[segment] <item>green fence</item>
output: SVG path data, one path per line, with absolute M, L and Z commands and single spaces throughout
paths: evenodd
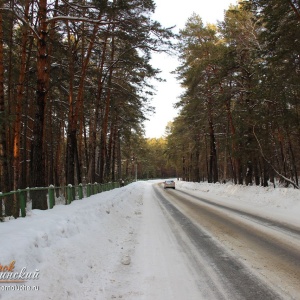
M 102 192 L 111 190 L 120 187 L 120 182 L 111 182 L 109 183 L 102 184 L 96 183 L 90 184 L 81 184 L 74 186 L 69 184 L 68 186 L 56 187 L 52 185 L 48 187 L 36 188 L 31 188 L 21 189 L 16 191 L 12 191 L 7 193 L 0 193 L 0 205 L 2 205 L 2 215 L 0 215 L 1 220 L 4 216 L 10 216 L 6 214 L 6 209 L 5 205 L 15 203 L 19 204 L 19 216 L 24 217 L 26 216 L 26 209 L 27 203 L 31 202 L 34 193 L 39 193 L 39 197 L 47 197 L 48 208 L 51 209 L 57 204 L 64 204 L 68 205 L 73 201 L 82 199 Z

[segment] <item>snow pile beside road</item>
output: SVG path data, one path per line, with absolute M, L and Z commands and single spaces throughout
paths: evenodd
M 68 205 L 58 205 L 48 211 L 32 210 L 31 214 L 25 218 L 21 218 L 0 224 L 1 247 L 0 264 L 5 267 L 15 260 L 14 273 L 20 273 L 22 268 L 26 268 L 26 272 L 39 272 L 39 278 L 35 280 L 30 279 L 18 286 L 26 285 L 27 287 L 38 286 L 40 291 L 3 290 L 5 286 L 14 286 L 17 290 L 17 284 L 10 282 L 0 284 L 0 299 L 7 299 L 106 299 L 111 298 L 110 290 L 114 289 L 115 275 L 120 273 L 119 269 L 130 263 L 130 256 L 134 249 L 136 243 L 135 238 L 140 220 L 140 210 L 145 184 L 131 184 L 129 186 L 102 193 L 83 200 L 77 200 Z
M 207 197 L 215 202 L 222 203 L 227 203 L 234 206 L 236 203 L 240 208 L 241 205 L 257 214 L 261 214 L 262 210 L 264 215 L 280 216 L 280 218 L 290 222 L 295 222 L 300 225 L 299 217 L 300 213 L 300 191 L 293 188 L 279 188 L 255 186 L 250 186 L 236 185 L 228 183 L 224 184 L 211 184 L 206 182 L 200 183 L 177 181 L 176 186 L 181 189 L 192 191 L 198 195 L 203 197 Z
M 179 247 L 162 210 L 152 185 L 163 181 L 138 182 L 81 200 L 77 200 L 68 205 L 56 205 L 53 209 L 45 211 L 34 210 L 25 218 L 21 218 L 0 224 L 1 245 L 0 250 L 0 265 L 10 267 L 15 260 L 13 272 L 18 272 L 25 267 L 27 272 L 39 272 L 39 278 L 35 280 L 27 280 L 23 285 L 40 287 L 38 291 L 3 290 L 3 286 L 17 286 L 16 282 L 0 283 L 0 299 L 24 300 L 29 299 L 70 299 L 74 300 L 89 299 L 104 300 L 118 298 L 129 300 L 150 299 L 164 300 L 193 299 L 208 299 L 204 296 L 199 297 L 198 280 L 190 271 L 184 255 Z M 220 204 L 262 215 L 299 224 L 300 202 L 299 191 L 292 189 L 249 187 L 225 184 L 192 183 L 176 181 L 176 189 L 173 193 L 188 191 L 198 197 L 202 197 Z M 205 291 L 205 283 L 200 290 Z

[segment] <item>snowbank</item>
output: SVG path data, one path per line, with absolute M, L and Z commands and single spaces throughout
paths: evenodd
M 160 181 L 138 182 L 81 200 L 77 200 L 68 205 L 57 205 L 51 210 L 44 211 L 32 210 L 27 217 L 0 223 L 1 246 L 0 251 L 0 267 L 7 266 L 15 260 L 14 273 L 26 267 L 26 272 L 39 272 L 39 278 L 21 284 L 0 282 L 0 299 L 51 299 L 55 300 L 66 299 L 98 299 L 103 300 L 116 298 L 131 299 L 183 299 L 186 294 L 193 300 L 194 279 L 185 266 L 182 253 L 176 247 L 163 215 L 153 193 L 152 184 Z M 227 184 L 192 183 L 176 181 L 176 188 L 216 202 L 252 212 L 261 215 L 299 225 L 300 202 L 299 191 L 294 189 L 251 187 Z M 23 285 L 27 287 L 38 286 L 38 291 L 3 290 L 12 286 L 16 289 Z
M 226 184 L 222 184 L 196 183 L 180 181 L 176 181 L 177 188 L 185 189 L 197 194 L 199 196 L 208 198 L 212 201 L 240 208 L 243 207 L 249 211 L 249 210 L 258 215 L 269 216 L 275 218 L 280 218 L 282 221 L 300 225 L 300 191 L 293 188 L 276 188 L 270 187 L 250 186 L 236 185 L 228 183 Z
M 0 299 L 106 299 L 105 290 L 111 283 L 113 270 L 125 264 L 126 259 L 132 250 L 132 243 L 139 220 L 139 209 L 144 186 L 140 184 L 137 190 L 135 183 L 129 186 L 95 195 L 87 199 L 77 200 L 68 205 L 57 205 L 51 210 L 43 211 L 33 210 L 27 218 L 21 218 L 0 224 L 1 247 L 0 256 L 0 264 L 4 266 L 15 260 L 15 267 L 14 272 L 18 272 L 25 267 L 27 272 L 34 272 L 39 271 L 39 279 L 26 281 L 25 285 L 31 287 L 39 286 L 39 291 L 11 291 L 3 290 L 5 286 L 8 290 L 12 286 L 17 289 L 16 284 L 8 283 L 0 283 Z

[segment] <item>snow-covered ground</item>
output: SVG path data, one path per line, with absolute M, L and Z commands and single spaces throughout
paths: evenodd
M 99 300 L 114 299 L 143 299 L 154 300 L 199 299 L 199 284 L 188 265 L 184 254 L 177 245 L 176 241 L 155 197 L 152 185 L 161 181 L 150 181 L 146 182 L 136 182 L 124 187 L 99 194 L 83 200 L 77 200 L 68 205 L 57 205 L 52 210 L 42 211 L 34 210 L 28 213 L 27 217 L 0 223 L 0 234 L 1 238 L 0 255 L 0 299 L 95 299 Z M 236 186 L 228 184 L 189 183 L 178 181 L 176 185 L 178 189 L 186 190 L 214 201 L 252 212 L 258 215 L 270 217 L 300 226 L 300 191 L 292 189 Z M 4 277 L 5 265 L 14 276 L 14 280 L 27 278 L 26 282 L 14 283 Z M 38 290 L 28 291 L 30 287 Z
M 205 198 L 212 200 L 217 203 L 227 204 L 233 207 L 239 208 L 246 211 L 255 213 L 257 215 L 267 217 L 300 226 L 300 191 L 293 188 L 281 188 L 250 186 L 246 186 L 229 184 L 215 184 L 201 183 L 179 182 L 178 181 L 177 186 L 187 190 Z

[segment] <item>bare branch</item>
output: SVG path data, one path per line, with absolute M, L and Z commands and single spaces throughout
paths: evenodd
M 5 8 L 0 8 L 0 11 L 8 11 L 10 12 L 18 18 L 16 19 L 19 19 L 24 25 L 28 26 L 30 30 L 38 40 L 39 38 L 39 36 L 36 30 L 30 25 L 28 21 L 27 21 L 22 17 L 14 10 L 10 8 L 6 8 L 4 7 Z
M 278 176 L 287 182 L 293 185 L 295 188 L 300 189 L 300 187 L 294 182 L 288 178 L 278 172 L 268 159 L 266 158 L 264 154 L 260 143 L 256 135 L 255 130 L 255 124 L 253 127 L 253 133 L 256 140 L 259 146 L 260 150 L 260 152 L 263 158 L 271 167 Z
M 55 16 L 57 17 L 50 18 L 45 22 L 49 23 L 55 21 L 66 21 L 64 20 L 71 21 L 78 21 L 95 24 L 104 25 L 108 25 L 113 23 L 115 22 L 104 21 L 106 22 L 99 20 L 86 18 L 82 17 L 78 17 L 62 16 Z
M 295 5 L 291 0 L 288 0 L 290 5 L 298 18 L 300 21 L 300 14 Z

